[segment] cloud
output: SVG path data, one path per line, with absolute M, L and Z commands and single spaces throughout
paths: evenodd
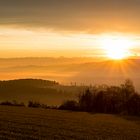
M 85 0 L 30 0 L 0 0 L 0 25 L 11 25 L 27 27 L 31 28 L 47 28 L 56 30 L 67 31 L 77 31 L 94 33 L 101 32 L 108 32 L 112 31 L 125 32 L 131 32 L 140 33 L 140 26 L 139 28 L 140 18 L 139 14 L 140 12 L 140 1 L 138 0 Z

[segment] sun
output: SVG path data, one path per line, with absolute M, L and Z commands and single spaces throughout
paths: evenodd
M 132 45 L 132 41 L 129 39 L 125 37 L 119 36 L 105 36 L 100 40 L 101 44 L 101 45 L 104 50 L 107 57 L 114 60 L 119 60 L 127 58 L 131 56 L 131 52 L 130 50 Z

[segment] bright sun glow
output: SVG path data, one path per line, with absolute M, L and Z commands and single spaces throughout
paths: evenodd
M 130 50 L 132 46 L 133 43 L 132 40 L 129 39 L 124 37 L 118 36 L 104 36 L 100 41 L 102 47 L 105 51 L 106 54 L 108 58 L 112 59 L 117 60 L 123 59 L 131 56 L 131 52 Z

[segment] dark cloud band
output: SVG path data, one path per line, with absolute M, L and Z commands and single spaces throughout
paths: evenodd
M 122 31 L 135 32 L 139 33 L 140 31 L 139 22 L 140 24 L 140 15 L 139 17 L 140 9 L 140 1 L 138 0 L 85 0 L 30 0 L 0 0 L 0 25 L 16 25 L 21 26 L 36 27 L 51 28 L 60 30 L 73 31 L 85 31 L 94 32 L 113 31 Z

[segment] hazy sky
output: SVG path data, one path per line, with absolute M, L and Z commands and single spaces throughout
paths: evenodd
M 103 51 L 100 47 L 98 43 L 98 38 L 104 34 L 119 34 L 125 36 L 130 37 L 135 40 L 136 44 L 133 49 L 133 54 L 139 55 L 140 29 L 140 15 L 140 0 L 0 0 L 0 53 L 1 57 L 32 56 L 68 56 L 66 55 L 73 56 L 103 56 Z

